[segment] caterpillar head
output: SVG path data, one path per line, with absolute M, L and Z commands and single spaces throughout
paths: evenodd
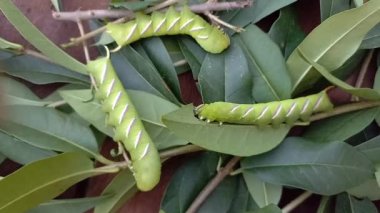
M 215 54 L 220 53 L 227 48 L 230 44 L 230 39 L 228 35 L 222 30 L 217 28 L 218 27 L 213 27 L 207 36 L 195 36 L 195 38 L 200 46 L 206 50 L 207 51 Z

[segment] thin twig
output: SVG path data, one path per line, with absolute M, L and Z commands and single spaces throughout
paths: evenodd
M 106 26 L 101 26 L 103 27 L 100 27 L 95 30 L 85 34 L 83 36 L 76 38 L 71 38 L 69 43 L 62 44 L 61 47 L 64 48 L 65 48 L 77 45 L 83 42 L 84 41 L 89 39 L 93 37 L 106 31 Z M 121 23 L 129 19 L 126 18 L 120 18 L 110 23 Z
M 159 10 L 170 6 L 175 4 L 180 0 L 167 0 L 163 2 L 159 4 L 158 4 L 146 9 L 145 12 L 146 13 L 151 13 L 151 12 Z
M 355 86 L 356 88 L 360 88 L 362 85 L 369 67 L 371 61 L 374 53 L 374 49 L 371 49 L 368 53 L 363 63 L 359 72 L 359 74 L 356 81 Z M 358 101 L 359 99 L 358 97 L 354 96 L 352 96 L 351 100 L 354 101 Z
M 248 7 L 252 5 L 252 0 L 243 0 L 245 1 L 228 2 L 206 3 L 195 5 L 189 6 L 190 10 L 196 13 L 202 13 L 206 11 L 219 11 L 232 9 L 239 8 L 243 8 Z M 96 18 L 108 18 L 108 14 L 115 12 L 113 11 L 118 11 L 119 16 L 121 11 L 117 10 L 92 10 L 92 13 L 88 13 L 88 11 L 83 11 L 61 12 L 55 12 L 55 18 L 60 20 L 75 21 L 79 19 L 83 20 L 87 19 Z M 64 44 L 60 45 L 64 48 L 74 46 L 105 31 L 107 27 L 103 26 L 80 37 L 76 38 L 72 38 L 69 43 Z M 121 23 L 134 18 L 134 14 L 129 11 L 124 11 L 126 16 L 126 17 L 118 19 L 111 23 Z M 181 10 L 183 7 L 176 7 L 177 10 Z M 146 11 L 150 11 L 149 7 Z M 113 16 L 113 18 L 117 16 Z
M 311 122 L 327 118 L 338 115 L 346 113 L 360 110 L 369 108 L 378 107 L 380 106 L 380 101 L 373 101 L 371 102 L 360 102 L 348 104 L 336 107 L 331 111 L 329 112 L 319 113 L 312 116 L 311 115 L 310 122 Z
M 233 30 L 237 32 L 241 32 L 245 30 L 244 29 L 240 27 L 232 25 L 220 19 L 219 18 L 208 11 L 204 13 L 206 16 L 210 18 L 210 20 L 214 21 L 216 23 L 226 27 Z
M 28 49 L 24 49 L 22 53 L 28 55 L 44 60 L 51 63 L 55 63 L 49 59 L 49 58 L 42 54 L 33 50 Z
M 295 199 L 293 200 L 285 206 L 282 210 L 283 213 L 288 213 L 290 212 L 298 206 L 308 198 L 312 195 L 312 193 L 307 191 L 306 191 L 303 193 Z
M 87 64 L 90 61 L 89 50 L 88 51 L 87 41 L 85 40 L 81 42 L 83 43 L 82 44 L 85 57 Z M 77 22 L 76 22 L 81 36 L 83 36 L 85 34 L 83 26 L 82 21 L 78 19 Z
M 233 157 L 227 164 L 223 169 L 219 170 L 217 174 L 206 186 L 199 194 L 190 206 L 186 212 L 187 213 L 195 213 L 197 210 L 206 199 L 214 190 L 224 179 L 227 175 L 228 176 L 233 169 L 236 164 L 240 161 L 240 157 Z
M 203 148 L 195 145 L 185 145 L 187 146 L 182 146 L 180 147 L 167 150 L 161 152 L 160 155 L 161 159 L 171 158 L 172 157 L 184 154 L 201 151 L 204 150 Z

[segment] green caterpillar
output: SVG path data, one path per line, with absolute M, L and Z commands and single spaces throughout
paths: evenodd
M 224 122 L 230 123 L 258 125 L 259 126 L 271 125 L 275 126 L 284 123 L 291 125 L 298 121 L 307 122 L 312 114 L 331 110 L 334 107 L 329 98 L 325 89 L 322 92 L 304 97 L 266 103 L 250 104 L 239 104 L 224 102 L 216 102 L 214 103 L 201 105 L 195 108 L 195 113 L 199 119 L 209 122 L 217 121 L 221 124 Z
M 137 186 L 141 191 L 148 191 L 158 184 L 160 178 L 161 168 L 160 158 L 157 150 L 155 146 L 140 120 L 136 111 L 114 69 L 108 57 L 109 56 L 89 62 L 87 66 L 91 76 L 94 78 L 97 89 L 95 97 L 102 102 L 102 109 L 108 114 L 107 124 L 115 128 L 114 140 L 122 142 L 126 150 L 129 152 L 131 160 L 131 169 L 135 177 Z
M 202 48 L 211 53 L 220 53 L 230 45 L 230 38 L 221 30 L 214 26 L 212 26 L 199 16 L 190 11 L 189 7 L 185 7 L 181 12 L 178 12 L 171 6 L 166 13 L 154 12 L 150 16 L 140 13 L 136 14 L 136 19 L 132 21 L 120 24 L 110 23 L 106 25 L 107 31 L 120 47 L 126 45 L 143 38 L 154 36 L 185 34 L 192 36 Z

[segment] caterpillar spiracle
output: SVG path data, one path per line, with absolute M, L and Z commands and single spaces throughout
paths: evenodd
M 216 102 L 214 103 L 201 105 L 195 108 L 195 113 L 199 119 L 209 122 L 218 121 L 216 122 L 223 123 L 248 124 L 260 126 L 272 125 L 275 126 L 284 123 L 291 125 L 298 121 L 307 122 L 312 114 L 332 110 L 334 106 L 331 102 L 325 90 L 324 90 L 319 93 L 294 99 L 290 99 L 266 103 L 248 104 L 239 104 L 224 102 Z
M 87 66 L 91 76 L 94 78 L 97 89 L 95 96 L 102 104 L 102 109 L 107 113 L 108 117 L 106 123 L 115 128 L 114 140 L 122 143 L 127 151 L 129 152 L 131 160 L 131 170 L 135 178 L 137 186 L 141 191 L 148 191 L 158 184 L 160 178 L 161 168 L 161 164 L 159 154 L 154 144 L 145 129 L 127 93 L 117 75 L 108 57 L 108 56 L 89 62 Z
M 120 47 L 126 45 L 143 38 L 154 36 L 186 34 L 192 36 L 202 48 L 211 53 L 220 53 L 230 45 L 230 39 L 222 30 L 215 26 L 212 26 L 199 16 L 193 13 L 188 7 L 184 7 L 182 11 L 178 12 L 171 6 L 166 13 L 157 12 L 153 12 L 151 16 L 146 15 L 142 13 L 137 13 L 136 19 L 125 23 L 110 23 L 106 25 L 107 31 Z

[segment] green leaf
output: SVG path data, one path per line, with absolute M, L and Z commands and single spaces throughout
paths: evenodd
M 282 210 L 277 206 L 273 204 L 271 204 L 269 205 L 264 207 L 260 209 L 254 211 L 246 212 L 247 213 L 282 213 Z
M 210 103 L 220 101 L 224 101 L 225 97 L 225 72 L 227 71 L 224 64 L 224 59 L 223 54 L 226 54 L 221 52 L 222 56 L 214 54 L 207 54 L 203 61 L 198 77 L 198 81 L 201 95 L 204 103 Z
M 380 24 L 377 25 L 369 31 L 363 40 L 360 47 L 362 49 L 372 49 L 380 47 Z
M 0 164 L 4 162 L 7 158 L 6 156 L 0 153 Z
M 203 153 L 182 165 L 175 173 L 170 182 L 167 188 L 163 198 L 161 202 L 161 209 L 167 213 L 174 212 L 181 213 L 185 212 L 190 205 L 193 200 L 199 193 L 212 177 L 215 175 L 218 161 L 218 155 L 215 153 Z
M 202 204 L 197 211 L 197 213 L 209 213 L 211 212 L 226 213 L 228 212 L 236 195 L 237 186 L 238 182 L 238 178 L 235 176 L 229 176 L 231 177 L 226 177 L 217 187 L 207 198 Z
M 351 196 L 346 193 L 337 196 L 336 201 L 335 209 L 335 213 L 376 213 L 378 212 L 376 206 L 370 201 L 368 199 L 358 200 Z
M 242 50 L 233 39 L 229 48 L 221 54 L 207 54 L 204 60 L 198 77 L 198 81 L 204 103 L 216 102 L 217 101 L 224 101 L 238 103 L 253 103 L 252 90 L 252 75 L 248 67 L 247 61 Z
M 380 20 L 380 1 L 376 0 L 372 0 L 360 7 L 337 14 L 329 18 L 311 32 L 290 56 L 287 63 L 294 85 L 292 93 L 297 94 L 313 86 L 320 76 L 316 71 L 311 64 L 307 62 L 297 49 L 302 51 L 306 57 L 319 64 L 320 64 L 328 70 L 333 71 L 342 66 L 358 49 L 362 40 L 370 29 L 376 25 Z
M 111 59 L 116 72 L 117 72 L 118 76 L 126 89 L 142 90 L 153 94 L 161 97 L 165 97 L 171 101 L 175 103 L 179 103 L 175 96 L 170 90 L 158 72 L 149 60 L 146 59 L 130 46 L 126 46 L 119 51 L 111 55 Z
M 231 206 L 228 212 L 229 213 L 240 213 L 258 209 L 259 208 L 255 202 L 252 198 L 247 188 L 245 181 L 244 181 L 242 176 L 239 175 L 237 190 L 236 189 L 235 197 L 232 202 Z
M 12 137 L 6 134 L 1 131 L 0 134 L 0 152 L 5 156 L 11 160 L 17 163 L 22 164 L 26 164 L 39 160 L 54 156 L 56 153 L 52 151 L 38 148 L 27 143 L 14 137 Z
M 163 149 L 175 146 L 187 144 L 187 141 L 174 135 L 173 133 L 169 131 L 161 121 L 161 116 L 179 108 L 175 104 L 156 96 L 140 91 L 127 90 L 127 92 L 135 106 L 148 132 L 159 149 Z M 87 102 L 91 99 L 92 95 L 90 89 L 84 90 L 69 90 L 59 92 L 62 96 L 69 104 L 81 117 L 89 122 L 93 125 L 100 131 L 112 137 L 113 135 L 113 130 L 109 127 L 107 127 L 105 122 L 106 114 L 102 111 L 100 102 L 95 100 Z
M 365 99 L 370 100 L 380 100 L 380 92 L 376 90 L 368 88 L 356 88 L 337 78 L 330 73 L 326 68 L 319 64 L 313 61 L 309 58 L 299 49 L 297 49 L 301 56 L 304 57 L 305 61 L 306 61 L 314 67 L 316 71 L 329 81 L 329 82 L 333 84 L 341 89 L 346 92 Z
M 102 195 L 106 196 L 107 195 L 113 195 L 103 203 L 97 204 L 95 210 L 94 208 L 94 213 L 102 213 L 106 212 L 110 213 L 115 212 L 129 199 L 138 191 L 135 185 L 135 181 L 132 173 L 128 170 L 123 170 L 117 174 L 107 187 L 103 190 Z
M 354 3 L 356 7 L 362 6 L 364 4 L 364 0 L 353 0 Z
M 161 37 L 161 39 L 163 42 L 170 56 L 171 60 L 171 61 L 175 62 L 173 64 L 178 75 L 187 72 L 190 68 L 188 63 L 185 59 L 185 57 L 182 52 L 179 45 L 178 40 L 179 39 L 174 39 L 171 37 Z
M 380 157 L 379 159 L 380 153 L 380 136 L 378 136 L 376 137 L 371 139 L 355 147 L 362 152 L 375 164 L 380 164 Z
M 179 40 L 179 45 L 182 52 L 191 69 L 193 76 L 194 79 L 198 79 L 198 76 L 204 59 L 207 53 L 197 44 L 194 40 L 187 37 L 181 37 Z
M 0 196 L 0 211 L 5 212 L 23 212 L 51 199 L 57 196 L 63 192 L 68 188 L 78 182 L 89 177 L 105 173 L 116 172 L 118 168 L 106 169 L 94 169 L 92 161 L 84 155 L 77 153 L 67 153 L 35 162 L 25 166 L 1 180 L 0 183 L 0 190 L 8 193 L 2 193 Z
M 372 164 L 366 156 L 351 146 L 343 142 L 315 143 L 302 138 L 290 137 L 285 140 L 282 144 L 272 151 L 264 154 L 243 159 L 241 162 L 242 168 L 252 172 L 265 182 L 304 189 L 318 194 L 329 195 L 340 193 L 365 181 L 372 177 L 374 168 Z
M 40 59 L 26 55 L 22 55 L 14 57 L 1 61 L 0 65 L 0 69 L 4 70 L 10 75 L 15 76 L 36 84 L 46 84 L 59 82 L 68 83 L 85 84 L 86 86 L 89 82 L 89 77 L 79 73 L 74 72 L 63 67 Z
M 253 172 L 247 171 L 243 171 L 243 176 L 249 191 L 254 200 L 258 205 L 261 209 L 262 208 L 270 204 L 277 204 L 280 200 L 282 193 L 282 186 L 278 185 L 274 185 L 269 183 L 267 183 L 258 178 Z
M 51 0 L 51 2 L 53 5 L 56 11 L 59 11 L 57 12 L 61 11 L 62 5 L 61 0 Z
M 272 25 L 268 34 L 273 41 L 276 42 L 285 58 L 286 60 L 291 53 L 301 42 L 305 38 L 305 34 L 298 23 L 296 14 L 294 9 L 290 6 L 280 9 L 280 14 L 277 20 Z
M 277 100 L 289 99 L 291 92 L 291 83 L 284 59 L 279 48 L 269 37 L 269 36 L 254 25 L 247 26 L 244 32 L 235 36 L 238 43 L 245 53 L 248 62 L 248 66 L 253 75 L 253 85 L 252 92 L 254 99 L 258 102 L 267 102 Z
M 335 212 L 333 211 L 333 207 L 332 203 L 333 205 L 332 198 L 329 196 L 322 196 L 319 206 L 317 210 L 317 213 L 331 213 Z
M 322 22 L 331 16 L 338 13 L 351 8 L 351 0 L 320 0 L 320 10 L 321 22 Z
M 97 205 L 99 205 L 103 203 L 108 200 L 111 196 L 100 196 L 98 197 L 79 198 L 73 199 L 60 199 L 54 200 L 44 203 L 41 204 L 35 208 L 31 209 L 26 213 L 52 213 L 50 212 L 59 213 L 68 213 L 66 212 L 75 213 L 83 213 Z
M 87 74 L 86 66 L 70 56 L 58 47 L 52 42 L 35 27 L 21 12 L 12 2 L 11 0 L 2 0 L 0 3 L 0 9 L 6 17 L 13 25 L 22 35 L 26 40 L 48 57 L 54 62 L 63 66 L 71 70 L 79 72 L 83 74 Z
M 380 188 L 375 178 L 372 178 L 354 187 L 347 190 L 347 193 L 354 196 L 358 198 L 367 198 L 371 200 L 379 200 L 380 198 Z
M 361 110 L 356 112 L 343 114 L 318 121 L 312 123 L 306 130 L 302 136 L 316 142 L 344 141 L 349 138 L 353 136 L 363 130 L 373 121 L 375 117 L 379 114 L 380 108 L 371 108 L 373 109 Z
M 81 124 L 77 120 L 70 117 L 66 114 L 60 112 L 52 108 L 39 107 L 33 106 L 12 106 L 12 108 L 8 109 L 9 115 L 4 122 L 1 123 L 1 129 L 9 134 L 18 138 L 30 144 L 44 149 L 62 151 L 80 151 L 88 154 L 92 156 L 98 156 L 98 146 L 95 138 L 90 128 Z
M 165 125 L 178 136 L 206 149 L 223 153 L 240 156 L 249 156 L 259 154 L 270 150 L 277 146 L 281 142 L 288 132 L 290 128 L 289 126 L 283 125 L 277 128 L 267 127 L 260 127 L 248 125 L 237 125 L 223 124 L 221 127 L 219 124 L 211 123 L 209 124 L 196 118 L 194 115 L 192 105 L 188 105 L 175 111 L 163 116 L 162 120 Z
M 11 42 L 8 41 L 0 37 L 0 49 L 4 49 L 14 51 L 20 51 L 24 48 L 23 47 L 22 45 Z
M 1 104 L 4 105 L 26 105 L 43 106 L 51 102 L 42 101 L 28 88 L 23 84 L 13 79 L 5 77 L 0 77 L 0 82 L 2 86 L 2 91 L 1 95 L 4 100 Z
M 177 99 L 181 99 L 181 94 L 179 82 L 175 68 L 168 52 L 161 39 L 157 37 L 152 37 L 154 38 L 145 39 L 141 41 L 143 47 L 150 59 L 153 63 L 165 82 L 166 82 L 177 98 Z
M 237 26 L 244 27 L 251 23 L 255 23 L 283 7 L 284 7 L 296 1 L 297 0 L 256 0 L 253 6 L 238 10 L 231 10 L 221 13 L 221 18 L 225 21 L 233 25 Z

